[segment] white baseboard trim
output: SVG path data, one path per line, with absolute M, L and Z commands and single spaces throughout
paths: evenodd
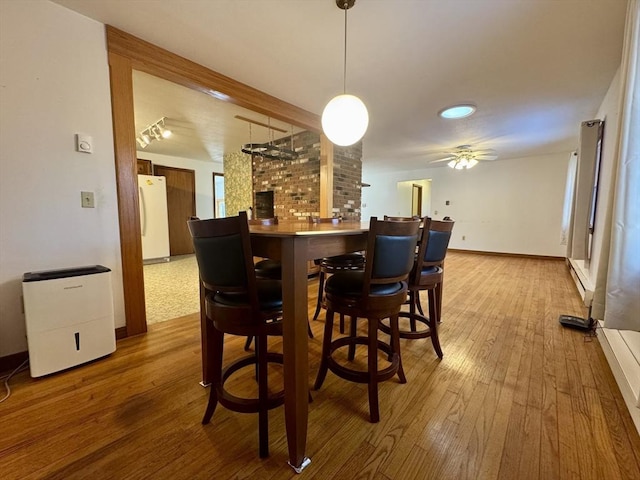
M 585 268 L 583 260 L 567 259 L 567 263 L 569 268 L 570 273 L 583 300 L 583 304 L 587 307 L 590 307 L 593 298 L 594 288 L 588 277 L 588 270 Z
M 640 332 L 625 332 L 625 336 L 618 330 L 602 328 L 598 337 L 604 353 L 621 392 L 636 428 L 640 434 L 640 361 L 639 352 L 632 351 L 639 343 Z M 603 322 L 599 321 L 599 325 L 601 328 Z

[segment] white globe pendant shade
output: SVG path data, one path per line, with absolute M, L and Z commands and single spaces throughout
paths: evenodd
M 332 143 L 341 146 L 349 146 L 359 141 L 364 135 L 367 129 L 369 120 L 367 109 L 363 102 L 356 96 L 347 94 L 343 94 L 333 98 L 325 107 L 321 119 L 323 131 Z

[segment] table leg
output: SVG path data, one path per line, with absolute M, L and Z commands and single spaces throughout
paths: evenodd
M 307 239 L 302 237 L 291 237 L 282 239 L 283 322 L 284 385 L 285 395 L 285 420 L 289 454 L 289 463 L 299 474 L 310 462 L 305 453 L 307 432 L 309 387 L 308 382 L 308 357 L 307 318 L 308 314 L 307 269 Z

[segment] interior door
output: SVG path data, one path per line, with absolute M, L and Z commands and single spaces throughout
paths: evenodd
M 169 230 L 170 256 L 189 254 L 194 253 L 191 237 L 187 226 L 187 222 L 191 216 L 196 216 L 195 195 L 195 171 L 192 170 L 158 165 L 154 165 L 154 174 L 166 177 Z
M 422 217 L 422 185 L 412 184 L 412 201 L 411 216 L 417 216 Z

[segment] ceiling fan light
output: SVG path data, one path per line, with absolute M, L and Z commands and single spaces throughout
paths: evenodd
M 447 163 L 447 165 L 451 168 L 455 168 L 457 163 L 458 163 L 457 160 L 454 159 Z
M 471 104 L 459 104 L 461 105 L 456 105 L 445 108 L 439 111 L 438 114 L 441 118 L 448 119 L 456 119 L 465 118 L 473 114 L 476 110 L 476 106 Z
M 463 166 L 462 162 L 458 161 L 455 166 L 454 168 L 458 170 L 462 170 L 464 168 L 464 164 Z
M 348 94 L 343 94 L 335 97 L 328 103 L 324 109 L 322 116 L 322 125 L 323 131 L 332 143 L 341 146 L 349 146 L 359 141 L 364 135 L 368 127 L 369 118 L 367 109 L 363 102 L 356 96 Z
M 478 160 L 472 158 L 468 161 L 467 166 L 468 169 L 473 167 L 479 163 Z

